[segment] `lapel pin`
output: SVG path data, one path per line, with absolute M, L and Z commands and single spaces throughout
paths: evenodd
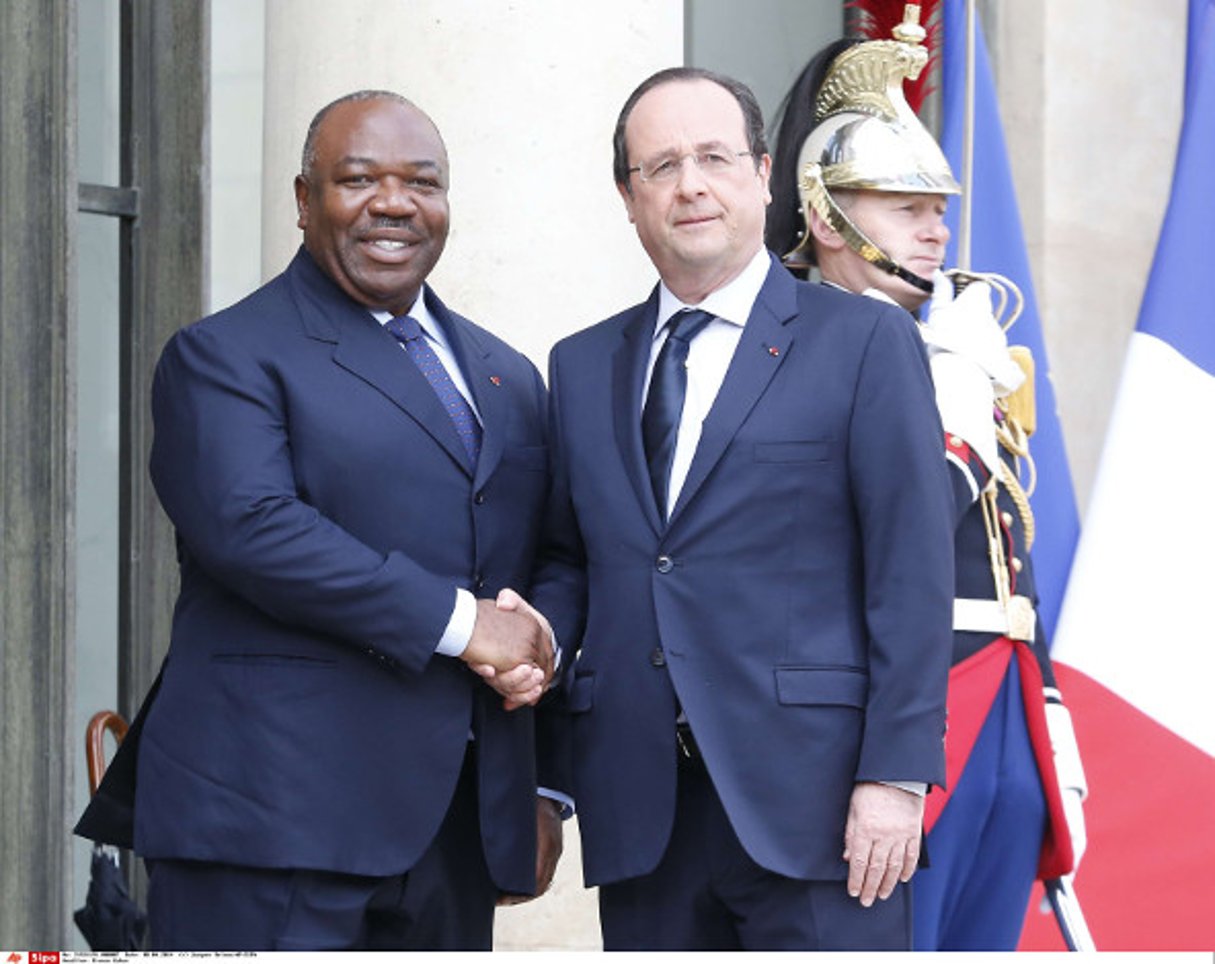
M 501 385 L 501 378 L 496 375 L 489 376 L 489 381 L 496 387 Z
M 778 357 L 780 353 L 779 347 L 773 346 L 769 346 L 768 351 L 769 355 L 773 357 Z

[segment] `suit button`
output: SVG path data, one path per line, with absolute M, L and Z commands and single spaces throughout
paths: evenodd
M 482 590 L 485 586 L 485 581 L 483 576 L 479 575 L 475 577 L 473 585 L 474 590 L 478 591 Z
M 667 574 L 674 568 L 674 562 L 669 556 L 663 555 L 656 560 L 656 568 L 659 573 Z
M 661 668 L 666 665 L 665 655 L 661 647 L 657 647 L 650 653 L 650 661 L 653 666 Z
M 474 498 L 474 503 L 477 505 L 482 505 L 485 501 L 485 496 L 483 492 L 477 492 Z

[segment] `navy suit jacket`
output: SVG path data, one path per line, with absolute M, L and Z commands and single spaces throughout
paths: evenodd
M 433 654 L 461 586 L 487 598 L 504 586 L 526 589 L 548 486 L 545 389 L 536 368 L 504 342 L 445 308 L 428 288 L 425 297 L 461 365 L 484 424 L 483 449 L 474 471 L 433 389 L 388 332 L 334 284 L 302 249 L 285 272 L 245 300 L 174 335 L 163 352 L 154 381 L 152 479 L 177 535 L 182 579 L 167 665 L 138 737 L 133 846 L 143 856 L 384 875 L 407 871 L 424 851 L 445 816 L 472 731 L 476 740 L 482 836 L 490 873 L 503 891 L 530 892 L 534 883 L 536 774 L 532 710 L 505 713 L 497 696 L 459 660 Z
M 640 432 L 643 381 L 656 320 L 657 292 L 646 302 L 558 343 L 549 358 L 555 492 L 533 602 L 552 619 L 568 671 L 575 790 L 588 886 L 651 872 L 666 848 L 676 811 L 676 705 L 686 714 L 733 827 L 752 859 L 778 874 L 801 879 L 844 878 L 843 839 L 849 797 L 856 780 L 944 781 L 943 734 L 953 595 L 952 522 L 940 424 L 922 344 L 907 312 L 868 299 L 796 281 L 774 259 L 702 433 L 688 476 L 668 522 L 662 522 L 651 493 Z

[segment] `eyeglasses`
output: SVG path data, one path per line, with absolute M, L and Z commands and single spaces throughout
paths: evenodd
M 664 156 L 627 169 L 629 173 L 638 173 L 641 182 L 667 183 L 675 181 L 680 175 L 684 160 L 690 158 L 701 173 L 708 177 L 724 177 L 729 175 L 739 166 L 738 158 L 752 156 L 750 151 L 733 152 L 723 147 L 711 147 L 678 156 Z

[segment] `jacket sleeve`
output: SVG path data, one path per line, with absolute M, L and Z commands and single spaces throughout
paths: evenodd
M 561 397 L 562 387 L 558 346 L 550 356 L 549 445 L 552 483 L 544 520 L 539 556 L 532 586 L 533 604 L 549 618 L 561 650 L 561 666 L 565 676 L 570 677 L 585 626 L 587 598 L 586 556 L 581 534 L 571 498 L 568 467 L 565 461 L 561 420 Z
M 945 693 L 952 649 L 953 549 L 954 516 L 952 491 L 941 443 L 943 435 L 923 346 L 910 317 L 897 309 L 882 307 L 860 367 L 848 442 L 848 458 L 863 547 L 865 616 L 868 634 L 870 679 L 863 745 L 856 779 L 944 782 Z
M 302 499 L 293 473 L 289 414 L 271 368 L 252 351 L 200 323 L 177 333 L 164 349 L 151 390 L 155 433 L 150 462 L 151 478 L 187 557 L 213 580 L 281 623 L 333 637 L 335 641 L 375 651 L 406 670 L 422 671 L 453 612 L 455 585 L 416 564 L 401 552 L 375 552 Z

